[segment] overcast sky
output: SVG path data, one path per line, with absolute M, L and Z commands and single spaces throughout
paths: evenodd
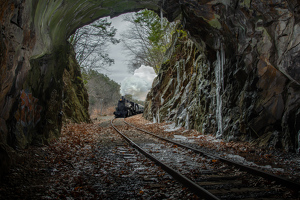
M 115 60 L 115 64 L 109 67 L 109 72 L 101 71 L 99 72 L 106 74 L 107 76 L 121 85 L 121 94 L 123 95 L 127 94 L 131 94 L 137 99 L 141 100 L 145 100 L 145 98 L 152 85 L 153 80 L 156 76 L 155 72 L 154 72 L 153 68 L 146 66 L 141 66 L 139 69 L 135 70 L 134 74 L 130 73 L 127 67 L 127 63 L 128 57 L 127 53 L 123 50 L 125 49 L 120 41 L 120 43 L 116 45 L 109 45 L 109 57 Z M 128 29 L 129 23 L 122 20 L 124 15 L 119 16 L 108 20 L 112 22 L 112 26 L 114 26 L 117 30 L 116 38 L 121 40 L 120 34 Z
M 121 42 L 117 44 L 109 46 L 109 57 L 115 60 L 115 64 L 110 67 L 108 73 L 106 73 L 109 77 L 120 84 L 121 84 L 125 77 L 133 75 L 129 73 L 127 66 L 127 59 L 128 56 L 124 50 L 124 48 Z M 129 23 L 122 20 L 124 15 L 120 15 L 119 17 L 111 18 L 113 19 L 108 18 L 108 21 L 111 21 L 113 26 L 117 29 L 116 37 L 117 39 L 121 39 L 121 34 L 128 29 Z

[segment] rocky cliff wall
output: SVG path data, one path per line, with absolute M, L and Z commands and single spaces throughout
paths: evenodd
M 196 44 L 205 43 L 206 55 L 214 70 L 221 66 L 221 83 L 217 89 L 216 96 L 222 103 L 221 110 L 215 114 L 222 116 L 222 122 L 218 127 L 222 129 L 224 136 L 233 138 L 242 135 L 255 138 L 260 137 L 262 141 L 293 151 L 298 147 L 298 136 L 300 128 L 299 80 L 300 68 L 300 6 L 298 1 L 293 0 L 283 1 L 279 0 L 273 1 L 261 1 L 257 0 L 247 1 L 192 1 L 184 0 L 181 5 L 185 27 L 189 32 Z
M 194 128 L 202 132 L 215 134 L 220 137 L 230 140 L 246 140 L 255 139 L 260 145 L 276 147 L 294 151 L 298 148 L 298 136 L 300 128 L 300 99 L 299 76 L 300 64 L 299 59 L 300 53 L 299 4 L 295 1 L 192 1 L 186 0 L 181 2 L 182 19 L 184 27 L 189 33 L 189 39 L 175 39 L 174 43 L 158 76 L 153 83 L 153 87 L 148 95 L 145 116 L 150 119 L 171 120 L 187 128 Z

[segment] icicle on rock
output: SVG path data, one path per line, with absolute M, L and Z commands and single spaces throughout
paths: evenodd
M 219 51 L 218 49 L 217 54 L 217 60 L 215 69 L 216 83 L 216 106 L 216 117 L 218 129 L 216 136 L 218 138 L 222 137 L 223 133 L 222 120 L 222 100 L 221 91 L 223 87 L 224 83 L 223 82 L 223 68 L 225 61 L 225 55 L 222 43 L 221 42 L 220 48 L 221 50 Z
M 187 112 L 187 114 L 185 122 L 185 129 L 188 130 L 189 130 L 189 112 Z
M 161 30 L 163 30 L 163 13 L 162 6 L 160 10 L 160 14 L 161 22 L 160 20 L 161 24 Z
M 220 60 L 221 62 L 221 66 L 220 64 L 221 68 L 221 80 L 222 86 L 221 85 L 222 89 L 223 93 L 224 91 L 224 72 L 223 70 L 225 62 L 225 51 L 221 42 L 221 53 L 220 57 L 221 56 Z
M 177 67 L 177 80 L 178 84 L 176 85 L 180 85 L 180 67 L 178 63 L 176 67 Z
M 163 30 L 163 10 L 164 0 L 163 0 L 162 4 L 160 8 L 160 14 L 161 22 L 160 20 L 161 24 L 161 30 Z
M 298 148 L 297 153 L 300 154 L 300 129 L 298 132 Z

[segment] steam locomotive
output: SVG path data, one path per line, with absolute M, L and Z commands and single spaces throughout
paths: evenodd
M 144 109 L 144 107 L 143 106 L 136 103 L 128 100 L 123 96 L 119 99 L 116 109 L 116 111 L 114 113 L 115 117 L 118 118 L 124 118 L 129 117 L 133 115 L 143 113 Z

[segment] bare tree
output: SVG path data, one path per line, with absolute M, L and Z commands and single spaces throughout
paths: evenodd
M 114 63 L 114 59 L 109 58 L 107 51 L 108 42 L 114 44 L 121 42 L 114 37 L 116 33 L 116 28 L 112 27 L 110 22 L 107 21 L 107 17 L 103 19 L 100 19 L 90 24 L 79 29 L 69 38 L 69 42 L 74 46 L 77 61 L 82 68 L 89 69 L 96 68 L 94 67 L 100 68 L 104 68 Z

